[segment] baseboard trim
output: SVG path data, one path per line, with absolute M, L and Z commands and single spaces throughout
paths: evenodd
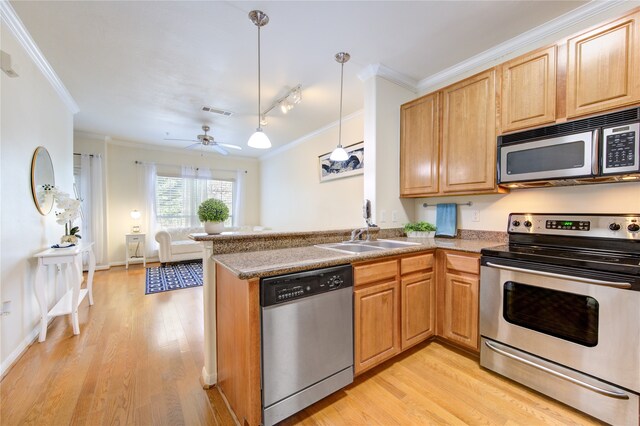
M 40 322 L 38 322 L 38 325 L 30 332 L 27 335 L 22 341 L 9 355 L 0 365 L 0 379 L 3 379 L 5 376 L 26 351 L 30 346 L 36 342 L 39 335 L 40 327 Z M 50 318 L 47 325 L 49 325 L 54 318 Z

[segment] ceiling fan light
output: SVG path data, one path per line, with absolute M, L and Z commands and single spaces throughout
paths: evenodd
M 346 161 L 349 157 L 349 156 L 345 149 L 340 145 L 339 144 L 332 152 L 330 156 L 330 160 L 335 161 Z
M 271 143 L 267 135 L 263 132 L 261 128 L 257 128 L 248 141 L 248 146 L 253 148 L 262 149 L 267 149 L 272 147 Z

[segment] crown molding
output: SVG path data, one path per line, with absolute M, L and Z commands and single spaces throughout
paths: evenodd
M 0 0 L 0 17 L 33 61 L 53 87 L 55 91 L 60 97 L 71 113 L 75 114 L 79 112 L 79 107 L 40 50 L 11 5 L 8 0 Z
M 362 81 L 365 81 L 372 77 L 377 76 L 385 79 L 411 91 L 417 93 L 418 81 L 402 73 L 392 69 L 382 64 L 371 64 L 366 67 L 358 74 L 358 78 Z
M 318 135 L 336 126 L 339 124 L 339 120 L 337 120 L 292 141 L 269 152 L 259 157 L 259 160 L 262 161 L 289 150 Z M 342 122 L 348 121 L 363 114 L 363 109 L 357 111 L 342 118 Z
M 496 60 L 510 53 L 542 40 L 546 37 L 559 32 L 571 26 L 604 12 L 625 2 L 625 0 L 616 0 L 598 1 L 594 0 L 582 6 L 504 42 L 455 65 L 421 80 L 416 84 L 418 91 L 423 92 L 440 85 L 470 71 L 492 64 Z

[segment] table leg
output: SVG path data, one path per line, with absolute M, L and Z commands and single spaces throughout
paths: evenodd
M 81 283 L 82 281 L 82 276 L 79 272 L 74 260 L 70 266 L 72 278 L 72 291 L 71 314 L 72 319 L 73 331 L 74 335 L 78 335 L 80 332 L 79 326 L 78 309 L 78 303 Z
M 45 342 L 47 331 L 48 310 L 44 275 L 46 272 L 46 268 L 39 259 L 39 262 L 36 270 L 34 288 L 37 300 L 40 307 L 41 319 L 39 339 L 39 342 Z
M 87 282 L 87 287 L 89 299 L 89 304 L 92 305 L 94 304 L 93 299 L 93 295 L 92 291 L 93 281 L 96 263 L 95 255 L 92 249 L 88 249 L 89 259 L 88 271 Z

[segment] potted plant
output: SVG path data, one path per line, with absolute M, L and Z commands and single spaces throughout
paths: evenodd
M 427 238 L 433 238 L 435 233 L 436 227 L 432 224 L 428 222 L 422 221 L 414 223 L 408 223 L 404 226 L 404 230 L 408 237 Z
M 209 234 L 218 234 L 224 231 L 224 227 L 223 223 L 229 218 L 229 209 L 223 201 L 212 198 L 201 203 L 198 209 L 198 216 L 201 221 L 204 222 L 205 231 Z

